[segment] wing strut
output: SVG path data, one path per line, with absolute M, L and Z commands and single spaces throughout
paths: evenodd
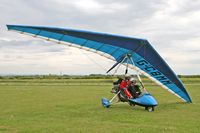
M 138 71 L 136 70 L 137 77 L 145 93 L 146 92 L 148 91 L 146 90 L 140 76 Z M 136 66 L 132 58 L 129 58 L 133 66 Z
M 107 72 L 105 73 L 108 73 L 117 66 L 118 66 L 113 75 L 116 75 L 114 74 L 118 72 L 117 71 L 121 65 L 122 64 L 126 61 L 126 67 L 125 74 L 129 73 L 128 72 L 128 65 L 129 63 L 136 67 L 136 66 L 132 58 L 132 54 L 126 54 L 126 55 L 121 57 Z M 136 74 L 139 81 L 145 93 L 146 92 L 148 91 L 146 90 L 140 76 L 138 71 L 136 69 Z

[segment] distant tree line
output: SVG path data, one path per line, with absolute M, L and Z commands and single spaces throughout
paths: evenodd
M 0 76 L 0 79 L 111 79 L 116 77 L 118 76 L 105 75 L 99 74 L 83 75 L 56 75 L 51 74 L 47 75 L 18 75 L 4 76 Z
M 109 75 L 98 74 L 82 75 L 58 75 L 50 74 L 48 75 L 16 75 L 4 76 L 0 76 L 0 79 L 111 79 L 119 77 L 123 77 L 125 75 L 113 75 L 115 76 Z M 200 75 L 178 75 L 179 78 L 200 78 Z M 143 78 L 146 77 L 142 75 L 141 77 Z M 137 75 L 132 75 L 135 76 Z
M 200 78 L 200 75 L 178 75 L 179 78 Z

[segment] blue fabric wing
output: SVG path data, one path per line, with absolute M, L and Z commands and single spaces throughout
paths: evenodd
M 8 30 L 12 30 L 17 31 L 21 33 L 28 34 L 32 35 L 36 37 L 41 37 L 52 40 L 55 40 L 60 43 L 65 42 L 75 44 L 80 48 L 86 48 L 94 50 L 95 52 L 99 52 L 104 53 L 101 55 L 111 55 L 109 56 L 105 56 L 109 58 L 112 57 L 117 61 L 127 54 L 130 54 L 133 60 L 135 65 L 143 74 L 147 76 L 161 86 L 177 96 L 187 102 L 192 102 L 191 99 L 182 83 L 176 75 L 168 65 L 156 51 L 147 40 L 129 37 L 101 33 L 86 31 L 70 29 L 58 28 L 51 27 L 31 26 L 11 25 L 7 25 Z

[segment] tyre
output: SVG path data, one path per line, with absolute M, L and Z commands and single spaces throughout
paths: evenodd
M 149 112 L 153 112 L 154 111 L 154 107 L 145 107 L 145 111 L 146 110 Z
M 135 106 L 135 104 L 128 101 L 127 103 L 131 106 Z

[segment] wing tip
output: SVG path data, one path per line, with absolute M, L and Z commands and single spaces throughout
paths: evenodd
M 13 26 L 8 24 L 6 26 L 8 30 Z
M 187 97 L 186 99 L 185 99 L 187 103 L 192 103 L 192 100 L 189 94 L 185 88 L 186 93 L 185 91 L 185 93 Z
M 192 98 L 191 100 L 190 96 L 187 102 L 188 103 L 192 103 Z
M 188 93 L 186 93 L 186 97 L 182 99 L 184 100 L 184 101 L 188 103 L 192 103 L 192 100 Z
M 20 25 L 14 25 L 6 24 L 7 29 L 9 30 L 14 28 L 15 27 L 20 27 Z
M 18 25 L 6 24 L 6 26 L 8 30 L 16 28 L 28 27 L 25 25 Z

